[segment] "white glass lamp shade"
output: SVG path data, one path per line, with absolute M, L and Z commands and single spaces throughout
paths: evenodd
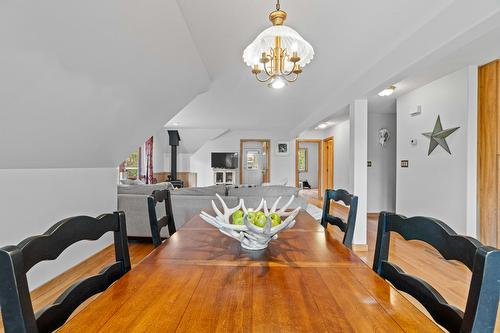
M 301 67 L 305 67 L 314 57 L 314 51 L 311 45 L 305 40 L 293 29 L 284 25 L 276 25 L 268 28 L 258 35 L 256 39 L 249 45 L 245 49 L 243 53 L 243 59 L 246 64 L 251 67 L 260 64 L 259 60 L 264 51 L 267 55 L 275 46 L 275 36 L 281 36 L 281 47 L 287 50 L 287 51 L 290 56 L 293 52 L 297 52 L 301 59 L 298 63 Z M 292 65 L 287 64 L 287 67 Z M 285 69 L 290 70 L 290 67 Z

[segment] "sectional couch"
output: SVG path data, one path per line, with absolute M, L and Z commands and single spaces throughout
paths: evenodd
M 176 229 L 180 228 L 195 215 L 199 214 L 201 210 L 211 209 L 212 199 L 221 210 L 222 208 L 216 194 L 220 195 L 229 208 L 236 206 L 241 198 L 245 199 L 245 204 L 248 208 L 257 207 L 263 197 L 270 205 L 281 196 L 280 206 L 285 204 L 291 196 L 295 196 L 290 208 L 301 207 L 305 209 L 308 205 L 306 199 L 298 195 L 298 189 L 294 187 L 283 186 L 279 185 L 248 187 L 239 187 L 219 185 L 204 187 L 174 189 L 169 182 L 151 185 L 118 185 L 118 209 L 124 211 L 126 215 L 127 228 L 128 236 L 137 238 L 146 237 L 151 237 L 147 204 L 147 198 L 154 190 L 171 189 L 172 206 Z M 165 216 L 164 205 L 157 205 L 157 216 Z M 162 228 L 162 236 L 167 238 L 168 234 L 167 228 Z

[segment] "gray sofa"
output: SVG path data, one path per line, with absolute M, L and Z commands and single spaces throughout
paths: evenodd
M 124 211 L 126 215 L 127 232 L 130 237 L 151 237 L 147 204 L 147 198 L 154 190 L 171 189 L 172 206 L 175 223 L 178 230 L 185 223 L 205 209 L 211 209 L 212 199 L 221 210 L 222 208 L 215 194 L 220 195 L 229 207 L 235 207 L 242 197 L 247 207 L 257 207 L 263 197 L 271 205 L 278 197 L 282 196 L 279 206 L 284 205 L 293 194 L 294 198 L 290 208 L 295 208 L 299 206 L 306 209 L 308 200 L 298 195 L 298 188 L 278 185 L 258 187 L 232 187 L 221 185 L 191 188 L 174 189 L 169 182 L 150 185 L 118 185 L 118 210 Z M 164 205 L 160 204 L 156 207 L 158 217 L 165 215 Z M 168 237 L 167 228 L 162 228 L 161 237 Z

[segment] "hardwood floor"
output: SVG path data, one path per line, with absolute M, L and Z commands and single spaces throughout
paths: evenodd
M 458 262 L 445 260 L 434 248 L 420 241 L 407 241 L 397 234 L 393 234 L 391 240 L 391 246 L 389 259 L 398 265 L 404 270 L 412 275 L 420 277 L 432 285 L 435 289 L 439 291 L 448 302 L 463 310 L 465 309 L 466 301 L 471 277 L 471 273 L 465 266 Z M 373 258 L 376 240 L 378 218 L 378 214 L 369 213 L 367 227 L 368 231 L 368 251 L 355 251 L 360 258 L 371 267 L 373 262 Z M 332 213 L 343 218 L 347 218 L 347 210 L 344 206 L 337 204 L 332 207 Z M 426 310 L 412 296 L 403 293 L 406 298 L 430 317 Z M 329 226 L 328 230 L 332 233 L 339 239 L 343 236 L 337 227 Z M 309 202 L 321 208 L 322 208 L 322 201 L 316 198 L 308 198 Z M 495 332 L 500 332 L 500 322 L 498 314 Z
M 421 242 L 415 241 L 408 242 L 397 235 L 393 235 L 391 240 L 390 259 L 406 271 L 427 281 L 441 293 L 449 303 L 464 310 L 471 274 L 465 266 L 457 262 L 447 261 L 433 248 Z M 76 281 L 86 276 L 97 273 L 105 264 L 111 261 L 114 255 L 114 249 L 110 246 L 102 251 L 55 278 L 32 292 L 32 298 L 35 312 L 54 301 L 63 291 Z M 371 267 L 372 263 L 377 231 L 377 214 L 368 214 L 368 251 L 356 251 L 358 256 Z M 132 264 L 134 265 L 141 261 L 154 247 L 148 243 L 130 243 L 129 247 Z M 332 205 L 332 213 L 345 218 L 348 210 L 340 205 Z M 327 229 L 340 240 L 342 235 L 338 229 L 331 226 Z M 404 295 L 426 314 L 425 309 L 415 300 L 410 295 Z M 321 208 L 322 201 L 311 196 L 309 202 Z M 76 313 L 82 310 L 91 299 L 77 309 Z M 496 332 L 500 332 L 499 320 L 497 318 Z M 0 318 L 0 331 L 4 330 Z
M 50 304 L 71 285 L 75 282 L 87 276 L 96 274 L 108 263 L 114 261 L 114 248 L 111 244 L 103 250 L 85 260 L 72 268 L 31 292 L 33 307 L 35 312 Z M 132 267 L 138 263 L 148 254 L 154 249 L 152 243 L 139 243 L 131 242 L 129 245 L 129 250 Z M 83 309 L 94 298 L 90 298 L 77 309 L 73 314 L 74 315 Z M 0 332 L 4 332 L 1 317 L 0 319 Z

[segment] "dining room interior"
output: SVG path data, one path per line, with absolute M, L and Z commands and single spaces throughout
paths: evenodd
M 172 0 L 118 1 L 5 1 L 0 3 L 0 211 L 0 333 L 82 332 L 500 332 L 500 174 L 500 1 L 475 2 L 458 0 L 304 1 L 291 0 L 217 1 Z

